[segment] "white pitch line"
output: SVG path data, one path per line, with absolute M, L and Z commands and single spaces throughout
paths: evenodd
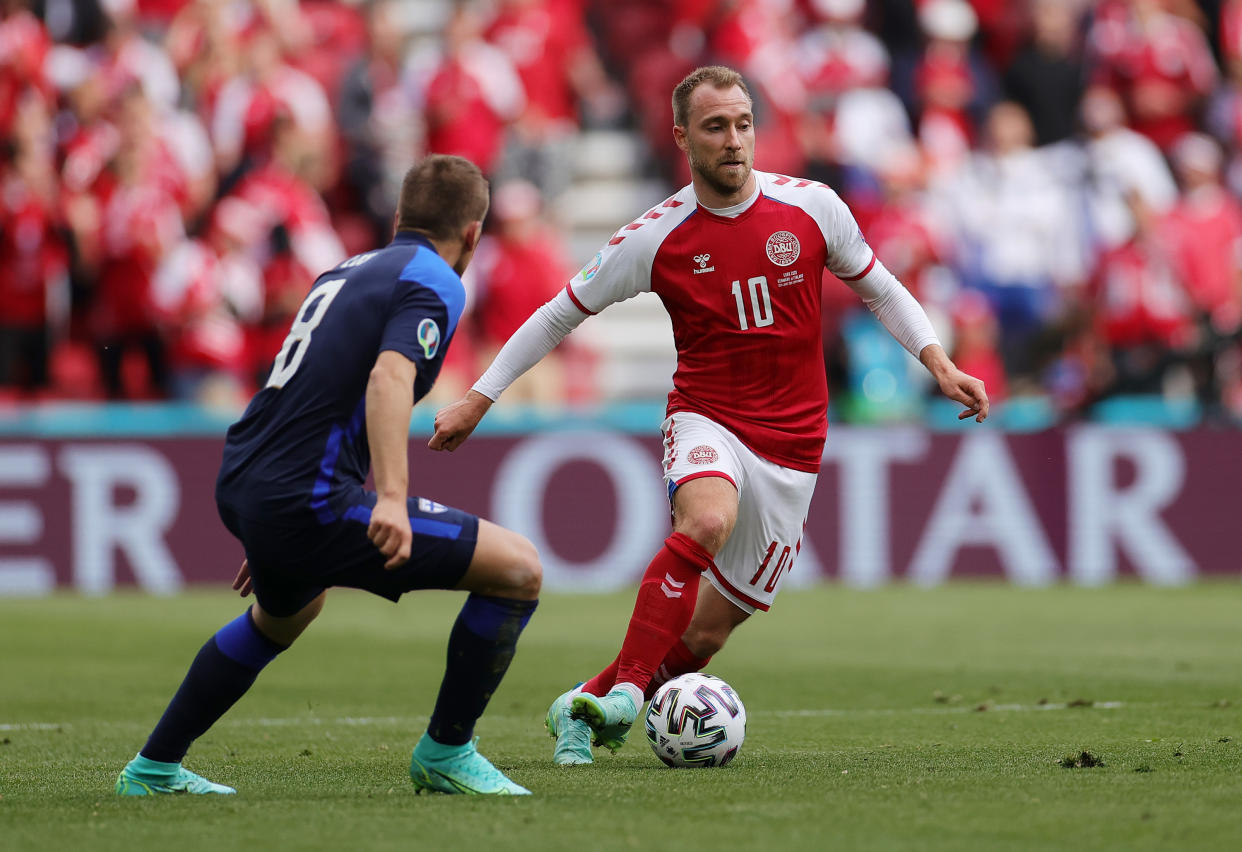
M 1028 712 L 1073 709 L 1119 709 L 1125 706 L 1121 701 L 1106 701 L 1072 706 L 1066 703 L 1048 703 L 1032 705 L 1010 704 L 1000 704 L 992 705 L 985 702 L 938 707 L 886 708 L 864 709 L 823 709 L 759 711 L 748 715 L 770 715 L 781 717 L 883 716 L 893 716 L 909 714 L 922 715 L 931 715 L 985 712 Z
M 56 730 L 65 726 L 59 723 L 43 723 L 35 722 L 33 723 L 18 723 L 0 724 L 0 731 L 37 730 Z
M 1066 703 L 1047 703 L 1030 705 L 1014 704 L 961 704 L 943 707 L 877 708 L 869 709 L 844 709 L 758 710 L 751 712 L 749 716 L 789 718 L 849 717 L 956 714 L 982 712 L 1029 712 L 1074 709 L 1095 709 L 1116 710 L 1127 706 L 1120 701 L 1105 701 L 1072 706 Z M 356 727 L 425 724 L 428 716 L 388 717 L 272 717 L 224 719 L 218 724 L 233 727 L 351 726 Z M 17 731 L 24 730 L 43 731 L 67 729 L 73 727 L 70 723 L 31 722 L 27 723 L 0 723 L 0 731 Z M 144 727 L 146 723 L 132 722 L 98 722 L 105 727 Z M 495 721 L 525 721 L 527 717 L 510 715 L 506 716 L 489 714 L 486 718 Z

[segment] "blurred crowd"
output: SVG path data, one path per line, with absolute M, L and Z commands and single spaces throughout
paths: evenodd
M 470 302 L 445 368 L 446 395 L 458 393 L 525 317 L 559 288 L 578 263 L 565 238 L 574 223 L 551 214 L 570 183 L 575 142 L 584 130 L 634 130 L 647 141 L 650 174 L 675 189 L 690 178 L 670 133 L 669 94 L 688 69 L 717 61 L 743 71 L 756 101 L 759 169 L 826 181 L 848 201 L 877 254 L 923 302 L 958 365 L 984 379 L 993 398 L 1040 398 L 1070 419 L 1110 396 L 1141 394 L 1195 402 L 1209 417 L 1242 417 L 1242 0 L 479 0 L 374 0 L 0 0 L 0 399 L 180 398 L 237 406 L 262 382 L 313 276 L 347 256 L 388 241 L 400 176 L 424 152 L 457 153 L 473 159 L 493 178 L 493 215 L 469 278 Z M 827 281 L 825 356 L 843 416 L 866 420 L 906 411 L 925 394 L 906 358 L 842 285 Z M 591 380 L 589 352 L 549 360 L 505 398 L 541 402 L 608 398 Z M 617 210 L 616 224 L 643 211 Z

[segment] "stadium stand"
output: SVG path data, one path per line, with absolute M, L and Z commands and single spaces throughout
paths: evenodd
M 443 394 L 465 387 L 510 327 L 556 283 L 513 274 L 534 256 L 563 273 L 586 263 L 610 235 L 689 179 L 671 142 L 668 92 L 688 69 L 715 61 L 738 67 L 752 84 L 759 126 L 758 168 L 824 180 L 844 196 L 878 253 L 924 303 L 948 348 L 987 380 L 992 394 L 1054 419 L 1156 417 L 1141 400 L 1165 400 L 1179 416 L 1242 419 L 1242 3 L 1234 0 L 634 0 L 466 0 L 0 0 L 0 401 L 178 399 L 235 409 L 259 383 L 314 273 L 387 239 L 397 187 L 407 165 L 425 152 L 465 153 L 490 172 L 498 204 L 487 227 L 492 261 L 473 270 L 471 315 L 460 332 Z M 652 400 L 667 390 L 673 359 L 667 316 L 651 295 L 616 307 L 583 325 L 555 378 L 541 380 L 522 401 L 617 402 Z M 824 345 L 839 419 L 874 422 L 928 415 L 925 384 L 845 290 L 827 276 Z

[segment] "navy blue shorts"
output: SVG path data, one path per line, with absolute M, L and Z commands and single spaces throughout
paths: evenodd
M 408 498 L 407 503 L 413 536 L 410 559 L 390 571 L 383 566 L 387 559 L 366 536 L 376 494 L 360 487 L 334 495 L 332 519 L 310 517 L 302 524 L 267 523 L 240 516 L 223 501 L 217 504 L 225 526 L 242 542 L 249 565 L 254 594 L 263 611 L 281 618 L 298 612 L 330 586 L 358 588 L 395 601 L 405 592 L 426 589 L 454 589 L 470 566 L 477 540 L 479 519 L 474 515 L 418 497 Z

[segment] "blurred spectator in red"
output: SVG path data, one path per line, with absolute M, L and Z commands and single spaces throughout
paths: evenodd
M 291 63 L 315 79 L 327 94 L 335 107 L 341 81 L 350 67 L 366 52 L 368 43 L 367 12 L 363 7 L 373 2 L 341 2 L 337 0 L 261 0 L 268 21 L 281 31 L 288 31 L 287 22 L 293 14 L 300 20 L 302 29 L 298 41 L 285 44 L 285 55 Z M 394 36 L 401 37 L 404 22 L 390 14 L 389 21 L 395 30 Z
M 960 162 L 973 146 L 979 121 L 995 99 L 996 85 L 992 72 L 971 44 L 977 29 L 977 16 L 966 0 L 927 0 L 918 9 L 919 21 L 927 41 L 914 75 L 918 139 L 936 169 L 948 169 Z
M 861 25 L 866 6 L 865 0 L 811 0 L 810 9 L 814 22 L 799 39 L 799 63 L 809 99 L 808 107 L 815 112 L 830 117 L 842 95 L 855 88 L 883 84 L 888 75 L 889 61 L 888 51 L 880 41 Z
M 119 397 L 135 390 L 124 386 L 122 379 L 123 358 L 130 347 L 138 347 L 146 355 L 150 386 L 136 392 L 167 395 L 170 390 L 163 317 L 153 299 L 153 275 L 165 258 L 185 236 L 181 213 L 184 185 L 178 165 L 156 135 L 151 108 L 141 88 L 133 85 L 122 95 L 117 106 L 117 151 L 91 191 L 99 201 L 99 268 L 88 317 L 97 343 L 105 388 L 111 397 Z
M 1242 334 L 1242 205 L 1221 186 L 1222 153 L 1217 143 L 1207 136 L 1195 133 L 1184 136 L 1173 149 L 1173 160 L 1183 194 L 1162 225 L 1172 246 L 1174 260 L 1198 323 L 1198 337 L 1192 367 L 1200 398 L 1208 403 L 1222 394 L 1222 357 L 1232 358 Z
M 226 176 L 243 171 L 267 157 L 267 146 L 273 137 L 272 126 L 279 116 L 291 120 L 310 142 L 302 165 L 303 177 L 318 190 L 325 190 L 336 180 L 333 114 L 326 94 L 316 79 L 285 61 L 281 39 L 263 18 L 254 18 L 242 33 L 242 70 L 222 85 L 212 107 L 210 129 L 220 174 Z
M 349 69 L 341 85 L 337 116 L 347 147 L 345 175 L 363 212 L 370 223 L 374 245 L 385 245 L 392 235 L 392 213 L 396 206 L 400 182 L 411 156 L 421 146 L 419 117 L 415 113 L 411 93 L 407 91 L 404 71 L 405 39 L 397 17 L 399 8 L 397 0 L 376 0 L 367 6 L 367 29 L 369 36 L 367 50 Z
M 341 240 L 333 229 L 327 207 L 310 180 L 316 167 L 315 139 L 307 135 L 294 119 L 278 114 L 269 125 L 269 155 L 261 165 L 246 174 L 230 195 L 248 202 L 265 217 L 265 225 L 252 234 L 251 250 L 264 268 L 283 254 L 290 254 L 303 269 L 320 271 L 331 268 L 347 257 Z
M 815 23 L 798 41 L 797 65 L 806 90 L 804 145 L 809 162 L 807 176 L 822 179 L 836 187 L 852 204 L 877 193 L 875 169 L 893 148 L 908 143 L 911 135 L 908 116 L 901 102 L 885 85 L 889 70 L 889 55 L 884 45 L 861 25 L 866 3 L 861 0 L 812 0 L 809 7 Z M 835 171 L 838 166 L 845 171 L 839 175 Z
M 135 0 L 108 0 L 106 5 L 109 16 L 107 31 L 102 45 L 104 56 L 97 71 L 113 81 L 112 85 L 119 89 L 133 80 L 140 83 L 148 101 L 157 113 L 169 112 L 177 106 L 180 96 L 180 82 L 177 71 L 163 46 L 143 36 L 136 15 Z
M 1166 10 L 1160 0 L 1101 0 L 1090 35 L 1091 45 L 1097 55 L 1099 81 L 1114 88 L 1124 99 L 1134 129 L 1146 135 L 1167 152 L 1181 135 L 1195 129 L 1199 110 L 1217 82 L 1217 67 L 1207 41 L 1198 25 Z
M 444 32 L 444 54 L 426 86 L 424 111 L 427 128 L 427 152 L 462 156 L 477 164 L 487 175 L 493 175 L 499 165 L 508 127 L 524 112 L 526 96 L 519 77 L 507 55 L 482 39 L 482 21 L 471 7 L 464 5 L 455 8 Z
M 502 174 L 508 177 L 522 176 L 534 182 L 548 199 L 554 199 L 567 187 L 572 175 L 567 167 L 573 137 L 581 123 L 579 105 L 590 123 L 612 122 L 625 109 L 622 95 L 606 74 L 584 24 L 582 0 L 500 0 L 484 34 L 487 40 L 505 53 L 516 70 L 526 95 L 525 107 L 512 127 Z
M 249 382 L 246 337 L 238 317 L 241 311 L 258 312 L 258 289 L 246 294 L 228 294 L 225 288 L 228 283 L 221 259 L 208 242 L 195 238 L 179 243 L 165 259 L 156 274 L 153 285 L 155 301 L 164 314 L 172 343 L 169 356 L 174 397 L 235 407 L 245 404 Z M 237 304 L 230 296 L 247 298 L 249 303 Z
M 934 323 L 955 286 L 942 283 L 948 271 L 944 268 L 951 250 L 950 239 L 922 193 L 925 183 L 924 166 L 920 152 L 912 143 L 902 148 L 890 149 L 879 168 L 883 202 L 866 216 L 865 234 L 876 255 L 925 307 Z
M 0 0 L 0 137 L 10 135 L 20 102 L 27 89 L 34 88 L 49 99 L 53 93 L 43 69 L 51 43 L 41 23 L 26 7 L 24 0 Z
M 1080 25 L 1082 14 L 1079 0 L 1033 0 L 1031 7 L 1032 29 L 1028 43 L 1020 50 L 1005 72 L 1004 83 L 1007 96 L 1023 106 L 1031 117 L 1038 146 L 1068 139 L 1075 134 L 1079 105 L 1087 82 Z
M 1183 137 L 1173 149 L 1172 157 L 1182 189 L 1181 197 L 1168 214 L 1164 224 L 1172 236 L 1179 271 L 1195 310 L 1205 316 L 1219 333 L 1229 335 L 1237 332 L 1242 321 L 1242 205 L 1221 186 L 1222 155 L 1218 143 L 1203 134 L 1193 133 Z
M 214 0 L 189 0 L 175 15 L 164 35 L 164 44 L 181 80 L 183 97 L 187 105 L 196 110 L 204 120 L 209 121 L 216 98 L 227 82 L 241 71 L 242 63 L 240 32 L 242 25 L 234 7 Z
M 1083 182 L 1091 241 L 1096 249 L 1110 249 L 1130 240 L 1136 228 L 1130 197 L 1138 197 L 1146 211 L 1158 216 L 1163 215 L 1177 199 L 1177 190 L 1166 162 L 1152 141 L 1125 126 L 1125 111 L 1120 97 L 1108 87 L 1094 86 L 1085 93 L 1081 113 L 1084 131 L 1085 177 Z
M 52 327 L 63 321 L 67 306 L 67 251 L 60 230 L 62 226 L 58 183 L 55 169 L 50 110 L 38 89 L 30 86 L 17 100 L 3 159 L 0 163 L 0 386 L 17 385 L 27 392 L 44 390 L 48 385 L 48 359 L 53 338 Z
M 542 219 L 541 193 L 533 184 L 520 180 L 503 183 L 494 190 L 491 217 L 497 229 L 495 234 L 484 238 L 470 269 L 475 273 L 476 291 L 473 315 L 478 334 L 478 366 L 472 364 L 470 375 L 485 367 L 526 318 L 563 288 L 571 273 L 562 240 Z M 522 377 L 511 388 L 523 402 L 552 403 L 564 398 L 564 370 L 561 353 L 553 352 L 545 370 L 542 363 Z
M 1136 227 L 1133 237 L 1126 243 L 1102 252 L 1090 288 L 1096 327 L 1110 348 L 1115 374 L 1107 393 L 1162 394 L 1168 369 L 1182 358 L 1194 335 L 1190 307 L 1168 246 L 1161 237 L 1154 217 L 1138 196 L 1132 194 L 1129 198 Z

